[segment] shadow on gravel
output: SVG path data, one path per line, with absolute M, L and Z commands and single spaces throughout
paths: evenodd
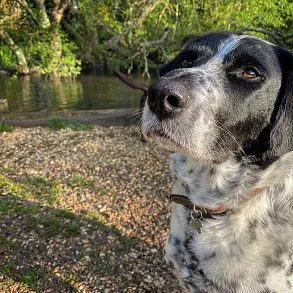
M 3 133 L 0 137 L 1 150 L 0 155 L 0 293 L 25 293 L 32 292 L 45 293 L 86 292 L 90 293 L 151 292 L 180 292 L 177 281 L 163 262 L 163 248 L 170 220 L 168 194 L 173 179 L 169 176 L 168 154 L 150 144 L 141 142 L 136 127 L 97 127 L 87 131 L 75 131 L 71 129 L 53 130 L 46 128 L 37 127 L 25 129 L 16 128 L 12 133 Z
M 162 262 L 161 267 L 152 266 L 154 257 L 163 260 L 162 251 L 148 247 L 147 243 L 141 242 L 134 238 L 122 236 L 121 232 L 113 226 L 107 226 L 97 211 L 85 211 L 77 215 L 65 209 L 55 209 L 24 198 L 19 198 L 16 190 L 2 189 L 0 196 L 0 272 L 2 279 L 0 277 L 0 292 L 53 292 L 176 292 L 170 279 L 170 274 L 166 271 Z M 11 290 L 9 282 L 13 284 L 15 291 Z

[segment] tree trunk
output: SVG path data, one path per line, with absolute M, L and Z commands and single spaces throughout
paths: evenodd
M 60 1 L 56 1 L 52 11 L 52 23 L 55 25 L 59 25 L 63 17 L 65 9 L 68 7 L 71 1 L 72 0 L 58 0 Z
M 15 44 L 13 40 L 9 35 L 8 33 L 3 30 L 5 29 L 0 29 L 0 37 L 6 44 L 15 55 L 17 58 L 18 68 L 18 72 L 21 74 L 25 75 L 29 74 L 29 69 L 27 63 L 26 58 L 23 53 L 21 49 Z
M 51 24 L 44 4 L 44 0 L 34 0 L 34 2 L 38 9 L 38 22 L 41 27 L 45 29 L 50 27 L 50 23 Z
M 69 0 L 58 0 L 60 1 L 56 1 L 52 11 L 52 19 L 51 30 L 52 30 L 50 42 L 50 46 L 52 53 L 52 61 L 50 65 L 52 68 L 53 75 L 54 75 L 58 72 L 58 68 L 60 60 L 62 56 L 62 41 L 60 33 L 60 23 L 63 17 L 65 9 L 66 9 L 71 1 Z
M 54 26 L 54 28 L 52 29 L 50 41 L 51 55 L 51 60 L 50 65 L 52 73 L 52 75 L 58 75 L 59 63 L 62 56 L 62 41 L 59 30 L 60 29 L 59 26 Z

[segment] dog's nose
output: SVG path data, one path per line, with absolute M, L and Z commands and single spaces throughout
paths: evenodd
M 163 80 L 159 80 L 150 86 L 147 93 L 148 99 L 148 104 L 151 111 L 156 114 L 159 119 L 162 120 L 167 118 L 171 118 L 181 112 L 184 108 L 186 106 L 187 100 L 186 96 L 184 94 L 184 90 L 182 94 L 180 90 L 177 85 L 172 83 L 173 82 Z

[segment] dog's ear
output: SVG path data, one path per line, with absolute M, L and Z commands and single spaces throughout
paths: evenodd
M 281 71 L 281 87 L 277 98 L 275 102 L 274 109 L 271 115 L 269 124 L 262 131 L 254 142 L 250 145 L 244 148 L 245 153 L 252 158 L 255 163 L 264 168 L 284 154 L 293 150 L 293 54 L 289 51 L 276 46 L 274 47 L 276 55 L 278 58 Z
M 282 83 L 278 99 L 277 100 L 271 118 L 270 147 L 270 155 L 274 156 L 279 157 L 284 154 L 293 150 L 293 53 L 282 48 L 276 47 L 277 54 L 282 73 Z
M 177 62 L 176 57 L 175 59 L 164 65 L 160 68 L 159 75 L 160 77 L 165 75 L 169 72 L 173 70 L 179 68 L 176 66 Z
M 180 56 L 186 47 L 190 42 L 195 43 L 201 39 L 202 37 L 206 35 L 206 33 L 201 33 L 197 34 L 194 34 L 185 36 L 182 40 L 181 43 L 179 51 L 181 51 L 181 54 L 177 55 L 174 59 L 169 62 L 161 67 L 159 73 L 160 77 L 163 76 L 169 72 L 176 69 L 180 68 L 179 64 L 180 58 Z

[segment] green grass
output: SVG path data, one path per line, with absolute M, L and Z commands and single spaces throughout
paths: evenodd
M 39 212 L 41 208 L 40 206 L 36 204 L 32 204 L 28 205 L 29 204 L 24 205 L 19 198 L 15 198 L 7 197 L 8 198 L 1 199 L 0 202 L 0 215 L 8 215 L 12 213 L 31 215 L 35 215 Z
M 32 205 L 26 206 L 23 210 L 22 208 L 22 212 L 28 215 L 34 215 L 40 212 L 41 208 L 39 205 L 35 204 L 30 204 Z
M 8 214 L 10 211 L 9 201 L 6 199 L 4 199 L 0 201 L 0 214 Z
M 63 281 L 73 288 L 75 289 L 73 289 L 74 291 L 78 290 L 78 289 L 75 284 L 76 282 L 77 284 L 78 280 L 75 275 L 74 275 L 70 273 L 69 275 L 63 275 L 61 278 Z
M 0 132 L 11 132 L 16 128 L 12 125 L 8 124 L 5 122 L 0 122 Z
M 61 210 L 57 210 L 55 214 L 56 216 L 57 217 L 63 219 L 75 219 L 76 217 L 75 215 L 68 210 L 66 209 L 59 209 Z
M 76 131 L 85 130 L 90 130 L 94 129 L 94 125 L 93 124 L 74 122 L 70 122 L 66 120 L 61 118 L 55 117 L 56 118 L 51 118 L 48 122 L 48 127 L 52 129 L 57 130 L 68 128 L 70 128 Z
M 90 210 L 86 212 L 85 217 L 87 219 L 92 220 L 99 224 L 105 224 L 105 218 L 96 210 Z
M 48 238 L 56 236 L 61 233 L 61 228 L 60 221 L 58 218 L 54 217 L 48 217 L 41 220 L 41 224 L 44 228 L 44 237 Z
M 64 228 L 65 228 L 63 232 L 63 235 L 66 237 L 74 237 L 80 235 L 81 231 L 79 225 L 78 225 L 74 223 L 66 223 Z
M 27 220 L 27 225 L 28 229 L 33 230 L 37 230 L 39 226 L 40 224 L 41 226 L 41 219 L 39 217 L 35 216 L 30 216 Z
M 6 264 L 2 266 L 0 266 L 0 272 L 5 275 L 10 275 L 15 269 L 15 265 L 13 263 L 10 263 Z
M 27 177 L 16 183 L 10 179 L 0 175 L 0 215 L 1 217 L 15 213 L 23 215 L 26 223 L 24 223 L 28 230 L 33 230 L 46 239 L 60 235 L 64 237 L 73 237 L 81 234 L 79 223 L 76 223 L 76 216 L 67 209 L 52 210 L 49 215 L 41 215 L 42 209 L 40 203 L 50 203 L 56 200 L 62 191 L 58 186 L 59 181 L 49 181 L 40 177 Z M 88 185 L 89 183 L 79 178 L 72 181 L 83 186 L 84 185 Z M 39 203 L 33 202 L 29 201 L 33 199 L 40 199 Z
M 45 217 L 36 216 L 32 216 L 28 217 L 26 225 L 28 229 L 33 230 L 45 238 L 49 238 L 54 237 L 58 235 L 61 235 L 67 238 L 69 237 L 73 237 L 77 236 L 81 233 L 79 224 L 72 221 L 76 218 L 73 214 L 69 215 L 64 213 L 64 210 L 59 210 L 55 214 Z
M 43 200 L 49 204 L 51 205 L 55 203 L 59 200 L 61 192 L 63 191 L 57 186 L 61 183 L 59 181 L 55 180 L 50 181 L 41 177 L 26 177 L 22 182 L 26 183 L 28 188 L 34 192 L 34 197 Z
M 81 176 L 77 176 L 75 177 L 71 177 L 68 181 L 68 185 L 72 187 L 76 186 L 79 187 L 89 187 L 93 185 L 93 182 L 92 182 L 88 180 L 87 180 Z
M 17 247 L 21 246 L 22 243 L 21 242 L 8 240 L 7 237 L 0 234 L 0 244 L 4 246 L 8 249 L 10 250 L 11 249 L 15 249 L 13 248 Z
M 29 288 L 33 290 L 36 290 L 38 286 L 38 273 L 35 271 L 31 270 L 29 271 L 28 271 L 24 274 L 21 277 L 21 283 Z
M 23 199 L 37 199 L 41 201 L 45 202 L 51 205 L 57 202 L 60 198 L 60 194 L 62 193 L 62 189 L 58 187 L 59 183 L 57 180 L 51 181 L 42 178 L 36 177 L 37 178 L 28 177 L 23 179 L 19 182 L 14 182 L 10 179 L 0 174 L 0 196 L 9 195 Z
M 4 176 L 0 175 L 0 193 L 1 195 L 5 195 L 9 194 L 20 198 L 25 198 L 29 197 L 29 194 L 27 190 L 25 189 L 24 185 L 20 183 L 16 183 L 9 179 Z
M 41 177 L 27 177 L 22 181 L 33 185 L 34 185 L 42 187 L 43 186 L 50 185 L 50 182 L 47 180 Z
M 40 234 L 45 238 L 50 238 L 59 235 L 61 232 L 60 223 L 59 219 L 58 219 L 54 217 L 47 217 L 43 218 L 36 216 L 32 216 L 28 218 L 27 222 L 27 226 L 30 230 L 34 230 Z

